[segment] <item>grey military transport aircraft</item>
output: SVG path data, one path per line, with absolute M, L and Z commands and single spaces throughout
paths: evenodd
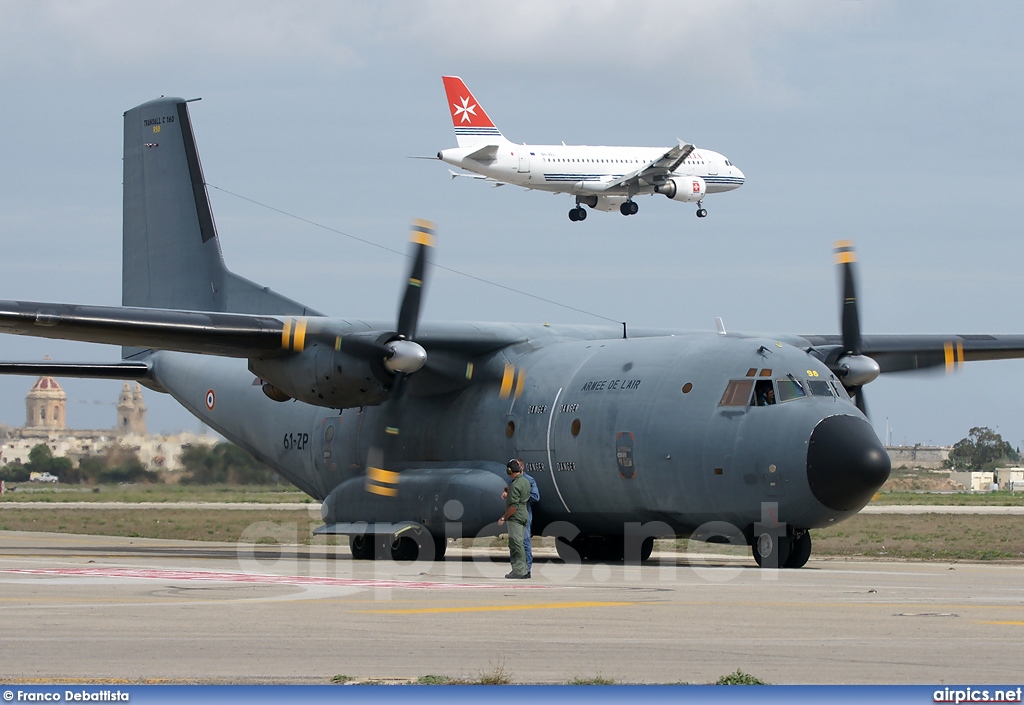
M 0 372 L 138 380 L 153 390 L 169 393 L 194 415 L 263 461 L 323 505 L 320 533 L 347 535 L 354 558 L 436 559 L 443 557 L 448 538 L 498 534 L 507 457 L 521 456 L 540 487 L 542 499 L 534 508 L 534 532 L 553 536 L 564 560 L 647 560 L 658 535 L 747 544 L 760 567 L 800 568 L 811 554 L 810 531 L 857 514 L 889 476 L 889 459 L 864 414 L 862 386 L 884 373 L 1024 356 L 1024 336 L 861 336 L 854 290 L 852 247 L 840 242 L 836 254 L 844 276 L 841 335 L 763 336 L 731 333 L 631 330 L 616 325 L 572 326 L 523 324 L 419 323 L 419 309 L 434 229 L 424 221 L 414 222 L 412 267 L 396 323 L 331 318 L 228 271 L 223 260 L 185 100 L 161 97 L 124 113 L 123 294 L 120 308 L 0 300 L 0 332 L 122 345 L 122 361 L 106 364 L 6 363 Z

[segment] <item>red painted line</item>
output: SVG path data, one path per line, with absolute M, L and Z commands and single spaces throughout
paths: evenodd
M 105 577 L 109 578 L 190 581 L 199 581 L 301 585 L 320 585 L 346 587 L 416 589 L 519 589 L 542 588 L 548 586 L 498 583 L 492 584 L 485 583 L 474 584 L 378 579 L 353 579 L 312 576 L 299 576 L 203 571 L 115 568 L 53 568 L 49 569 L 14 569 L 0 570 L 0 573 L 9 573 L 67 577 Z

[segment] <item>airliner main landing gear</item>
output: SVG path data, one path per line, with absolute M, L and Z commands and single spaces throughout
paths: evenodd
M 638 204 L 630 200 L 627 200 L 621 204 L 619 209 L 621 214 L 625 216 L 637 214 L 638 210 Z
M 699 218 L 703 218 L 707 216 L 707 210 L 702 207 L 702 201 L 697 201 L 697 207 L 696 216 Z
M 586 210 L 581 206 L 577 205 L 576 207 L 570 210 L 568 214 L 570 221 L 575 222 L 585 220 L 587 216 Z

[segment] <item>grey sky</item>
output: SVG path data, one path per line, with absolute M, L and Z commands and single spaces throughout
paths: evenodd
M 864 333 L 1024 333 L 1020 177 L 1024 5 L 1014 2 L 588 2 L 221 3 L 0 2 L 0 218 L 2 298 L 104 304 L 119 303 L 122 111 L 162 94 L 204 99 L 190 107 L 226 258 L 233 270 L 329 313 L 383 319 L 394 317 L 406 259 L 235 198 L 229 191 L 390 248 L 403 251 L 410 218 L 431 218 L 439 227 L 438 263 L 632 324 L 713 330 L 716 314 L 732 329 L 800 333 L 838 333 L 838 292 L 831 257 L 833 240 L 854 239 L 860 253 L 861 317 Z M 678 137 L 728 155 L 748 176 L 741 190 L 707 199 L 708 219 L 696 219 L 691 205 L 644 197 L 637 217 L 595 213 L 578 225 L 565 217 L 572 199 L 449 178 L 442 163 L 406 159 L 455 145 L 439 76 L 447 73 L 462 76 L 503 133 L 514 141 L 671 146 Z M 953 443 L 975 425 L 995 426 L 1015 446 L 1024 440 L 1024 361 L 969 364 L 960 375 L 885 376 L 867 388 L 869 408 L 880 436 L 889 420 L 894 443 Z M 435 269 L 423 312 L 427 319 L 594 322 L 598 320 Z M 113 425 L 115 401 L 119 384 L 68 380 L 69 422 L 82 428 Z M 4 336 L 0 356 L 7 359 L 117 359 L 117 349 Z M 21 424 L 30 378 L 0 379 L 0 423 Z M 172 400 L 148 393 L 153 428 L 164 430 L 198 427 Z

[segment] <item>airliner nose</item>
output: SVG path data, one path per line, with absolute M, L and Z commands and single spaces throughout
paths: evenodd
M 811 492 L 825 506 L 836 511 L 853 511 L 863 507 L 888 478 L 890 471 L 890 459 L 871 426 L 861 418 L 853 416 L 832 416 L 822 420 L 811 433 L 807 455 L 807 474 Z
M 734 166 L 735 172 L 736 172 L 736 176 L 739 180 L 739 184 L 741 184 L 745 182 L 745 176 L 743 172 L 739 169 Z

